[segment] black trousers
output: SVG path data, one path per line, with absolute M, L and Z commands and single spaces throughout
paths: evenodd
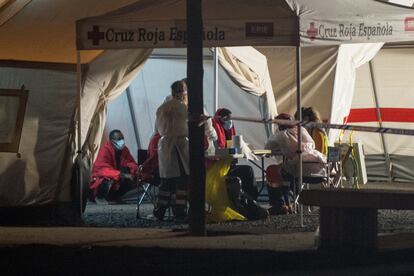
M 102 182 L 98 188 L 98 192 L 100 196 L 108 200 L 118 200 L 126 193 L 131 190 L 133 190 L 137 186 L 135 181 L 127 179 L 121 178 L 119 180 L 119 186 L 118 190 L 114 190 L 113 188 L 114 180 L 110 179 L 106 179 L 102 181 Z M 128 173 L 130 172 L 129 168 L 125 167 L 121 167 L 120 169 L 121 173 Z M 109 189 L 108 191 L 106 188 L 107 186 Z
M 247 193 L 252 199 L 257 200 L 258 194 L 256 179 L 255 180 L 254 172 L 252 167 L 248 165 L 233 165 L 230 169 L 228 176 L 240 178 L 243 191 Z

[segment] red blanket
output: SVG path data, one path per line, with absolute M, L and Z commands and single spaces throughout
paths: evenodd
M 141 174 L 140 176 L 143 182 L 150 182 L 155 178 L 153 177 L 157 174 L 158 168 L 158 142 L 161 138 L 159 134 L 155 133 L 151 138 L 149 144 L 147 154 L 147 158 L 144 162 L 141 167 Z
M 112 179 L 116 181 L 112 188 L 116 191 L 119 187 L 119 182 L 120 171 L 118 170 L 116 165 L 115 150 L 113 146 L 109 140 L 100 150 L 98 154 L 97 158 L 93 166 L 92 173 L 92 179 L 89 186 L 95 192 L 104 179 Z M 121 152 L 120 161 L 120 166 L 129 168 L 131 174 L 135 176 L 137 172 L 138 167 L 128 148 L 124 147 Z

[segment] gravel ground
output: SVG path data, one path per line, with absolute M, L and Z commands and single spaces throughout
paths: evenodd
M 84 221 L 86 226 L 95 227 L 121 227 L 142 228 L 185 229 L 189 226 L 185 224 L 178 224 L 171 220 L 167 220 L 162 222 L 155 220 L 152 216 L 153 205 L 149 203 L 142 204 L 140 208 L 141 219 L 136 219 L 136 205 L 133 203 L 129 204 L 115 205 L 88 203 L 84 216 Z M 262 234 L 271 233 L 310 232 L 315 231 L 318 225 L 318 208 L 315 207 L 312 212 L 304 211 L 304 228 L 300 224 L 300 215 L 296 214 L 273 216 L 265 220 L 237 222 L 213 223 L 207 225 L 207 230 L 211 233 L 221 232 Z M 396 210 L 378 210 L 378 233 L 414 233 L 414 210 L 404 210 L 400 211 Z M 371 189 L 414 190 L 414 183 L 382 183 L 378 182 L 365 184 L 362 188 Z M 258 197 L 264 202 L 259 202 L 263 207 L 268 208 L 269 206 L 266 201 L 267 196 Z M 133 191 L 128 199 L 133 201 L 136 194 Z
M 167 220 L 162 222 L 156 221 L 152 216 L 152 204 L 144 204 L 140 209 L 141 219 L 136 219 L 136 204 L 108 205 L 100 205 L 89 203 L 84 215 L 84 221 L 86 226 L 95 227 L 117 227 L 144 228 L 185 229 L 189 226 L 185 224 L 178 224 L 171 220 Z M 265 220 L 237 222 L 211 223 L 207 225 L 207 230 L 213 233 L 218 232 L 262 234 L 273 233 L 306 232 L 315 231 L 318 225 L 318 209 L 315 209 L 311 212 L 305 211 L 304 216 L 304 227 L 301 227 L 299 214 L 281 215 L 271 217 Z M 378 221 L 378 231 L 381 233 L 396 233 L 400 232 L 409 233 L 414 233 L 414 211 L 379 210 Z M 267 207 L 264 203 L 263 207 Z

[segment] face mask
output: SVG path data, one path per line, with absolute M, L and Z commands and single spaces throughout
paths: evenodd
M 233 123 L 232 120 L 227 120 L 225 121 L 224 122 L 224 129 L 229 130 L 233 127 Z
M 120 139 L 122 140 L 114 141 L 113 142 L 113 143 L 116 148 L 116 149 L 121 150 L 122 150 L 125 145 L 125 143 L 124 139 Z

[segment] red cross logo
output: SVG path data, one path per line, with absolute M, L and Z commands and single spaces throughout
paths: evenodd
M 405 31 L 414 31 L 414 17 L 408 17 L 407 18 L 406 17 L 404 21 L 405 25 Z
M 99 30 L 99 26 L 95 26 L 94 24 L 92 31 L 88 32 L 88 39 L 91 40 L 92 40 L 92 45 L 99 45 L 99 41 L 102 39 L 104 39 L 104 32 L 102 32 Z
M 312 22 L 311 21 L 310 26 L 307 31 L 307 34 L 311 41 L 313 41 L 316 37 L 318 33 L 318 31 L 316 27 L 315 29 L 315 24 L 316 23 Z

